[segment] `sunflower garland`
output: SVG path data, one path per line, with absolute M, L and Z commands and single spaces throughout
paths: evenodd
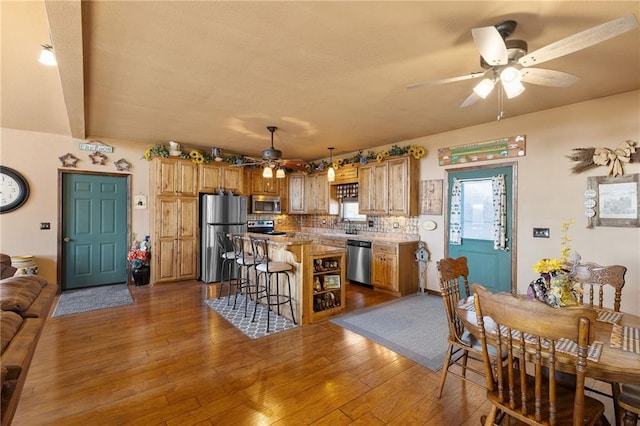
M 409 155 L 418 160 L 425 156 L 427 152 L 424 147 L 416 145 L 410 145 L 403 147 L 394 144 L 391 148 L 376 153 L 376 152 L 369 150 L 366 154 L 361 150 L 351 157 L 334 159 L 331 165 L 335 170 L 349 164 L 364 164 L 369 161 L 375 160 L 380 162 L 389 157 Z M 214 162 L 215 158 L 208 154 L 203 154 L 199 151 L 194 149 L 188 152 L 182 152 L 179 158 L 188 159 L 198 164 Z M 165 158 L 169 157 L 169 150 L 164 146 L 159 144 L 150 147 L 143 153 L 143 158 L 150 161 L 154 156 Z M 306 170 L 309 174 L 318 170 L 322 171 L 331 164 L 324 160 L 317 163 L 311 162 L 307 163 Z M 246 160 L 244 156 L 240 155 L 232 155 L 223 157 L 223 162 L 234 164 L 243 164 Z

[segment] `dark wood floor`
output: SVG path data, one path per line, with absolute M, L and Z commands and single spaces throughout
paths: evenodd
M 202 302 L 214 292 L 215 286 L 194 282 L 130 288 L 136 304 L 122 307 L 48 319 L 37 349 L 13 425 L 223 425 L 230 424 L 253 425 L 382 425 L 387 424 L 478 425 L 480 416 L 488 410 L 483 388 L 464 383 L 453 375 L 448 380 L 442 400 L 435 398 L 440 375 L 388 349 L 328 321 L 304 326 L 256 340 L 249 339 Z M 348 284 L 348 311 L 387 301 L 388 295 Z

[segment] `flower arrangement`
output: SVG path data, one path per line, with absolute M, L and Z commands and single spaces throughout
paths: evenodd
M 131 247 L 127 255 L 127 259 L 130 263 L 132 268 L 137 269 L 143 266 L 148 266 L 150 257 L 150 249 L 148 237 L 146 237 L 144 241 L 141 242 L 134 239 L 132 243 Z
M 533 270 L 540 274 L 541 278 L 531 283 L 528 292 L 530 297 L 535 297 L 543 301 L 552 306 L 566 306 L 575 305 L 577 299 L 576 294 L 581 291 L 581 287 L 574 282 L 574 265 L 578 263 L 580 259 L 579 254 L 572 251 L 571 244 L 571 239 L 569 235 L 569 226 L 574 223 L 574 220 L 562 222 L 561 227 L 561 243 L 560 258 L 545 258 L 540 260 L 534 264 Z
M 394 144 L 391 148 L 378 152 L 369 151 L 365 155 L 361 150 L 349 158 L 335 159 L 332 164 L 333 168 L 337 169 L 345 165 L 359 163 L 364 164 L 371 160 L 375 160 L 380 162 L 389 157 L 405 155 L 410 155 L 415 159 L 420 159 L 425 156 L 427 152 L 424 147 L 416 145 L 410 145 L 402 147 Z M 195 163 L 209 163 L 215 161 L 215 157 L 206 153 L 204 154 L 197 150 L 193 149 L 188 152 L 182 152 L 179 158 L 189 159 Z M 148 148 L 143 155 L 143 159 L 150 160 L 154 157 L 160 157 L 165 158 L 169 157 L 169 152 L 168 148 L 160 144 Z M 329 166 L 329 162 L 323 160 L 317 163 L 313 162 L 309 162 L 306 167 L 306 172 L 311 173 L 317 170 L 321 171 Z M 232 164 L 244 164 L 246 160 L 244 156 L 240 155 L 223 156 L 223 161 Z

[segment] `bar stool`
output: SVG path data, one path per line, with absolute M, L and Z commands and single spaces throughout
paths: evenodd
M 218 298 L 222 297 L 223 288 L 226 284 L 228 291 L 228 297 L 227 304 L 230 304 L 233 266 L 237 265 L 235 252 L 233 248 L 233 241 L 228 237 L 226 232 L 220 231 L 216 233 L 216 235 L 218 246 L 218 256 L 222 259 L 220 271 L 220 284 Z M 227 273 L 227 278 L 225 281 L 225 269 Z M 235 284 L 237 284 L 237 280 Z
M 261 276 L 265 278 L 264 287 L 259 287 L 259 291 L 256 292 L 256 304 L 254 308 L 254 313 L 252 321 L 255 321 L 257 309 L 257 305 L 260 299 L 265 298 L 268 310 L 271 311 L 271 306 L 277 306 L 277 315 L 281 316 L 280 306 L 288 303 L 291 310 L 291 317 L 294 324 L 297 324 L 292 303 L 292 295 L 290 282 L 290 278 L 288 272 L 294 268 L 291 264 L 284 262 L 275 262 L 269 260 L 268 249 L 268 240 L 263 238 L 255 238 L 251 237 L 251 241 L 257 277 L 256 281 L 259 285 Z M 286 293 L 284 292 L 285 288 L 281 286 L 280 275 L 286 276 Z M 267 314 L 267 332 L 269 332 L 270 322 L 270 316 Z M 275 285 L 272 285 L 272 277 L 275 273 Z M 282 282 L 284 286 L 284 279 Z
M 622 384 L 621 388 L 621 393 L 619 394 L 617 404 L 624 411 L 623 422 L 623 426 L 636 426 L 640 413 L 640 384 Z
M 248 301 L 252 294 L 257 293 L 252 288 L 250 273 L 251 268 L 255 265 L 253 254 L 245 252 L 244 241 L 244 236 L 241 234 L 232 234 L 231 239 L 233 244 L 234 250 L 235 261 L 238 268 L 238 273 L 236 281 L 236 290 L 234 300 L 233 309 L 236 309 L 237 299 L 238 292 L 245 296 L 245 318 L 247 315 L 247 311 Z

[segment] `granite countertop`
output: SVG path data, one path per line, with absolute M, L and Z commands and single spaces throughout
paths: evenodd
M 295 232 L 296 237 L 306 238 L 315 240 L 323 238 L 329 239 L 348 240 L 356 240 L 376 242 L 383 242 L 401 244 L 405 244 L 418 242 L 419 238 L 411 236 L 407 236 L 399 237 L 395 235 L 382 234 L 376 235 L 362 233 L 357 234 L 335 233 L 317 233 Z

